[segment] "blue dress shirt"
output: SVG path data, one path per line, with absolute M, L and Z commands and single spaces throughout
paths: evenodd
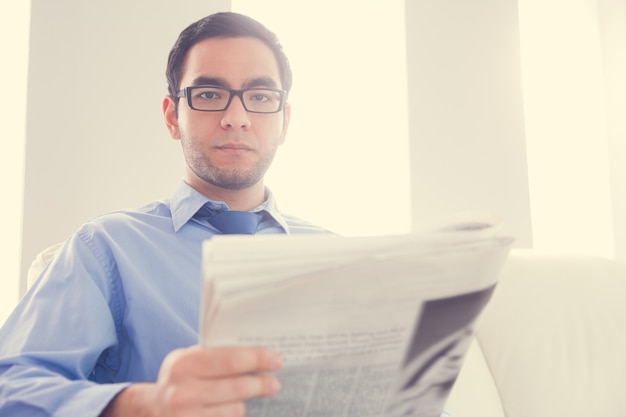
M 84 225 L 66 242 L 0 330 L 0 417 L 29 416 L 82 417 L 97 416 L 113 397 L 130 382 L 155 381 L 162 360 L 173 349 L 190 346 L 198 342 L 199 309 L 201 289 L 201 242 L 220 232 L 196 214 L 203 205 L 216 210 L 227 209 L 226 203 L 211 201 L 183 182 L 171 199 L 153 203 L 136 210 L 119 211 L 98 217 Z M 255 209 L 264 215 L 256 233 L 322 233 L 326 231 L 301 220 L 280 213 L 268 189 L 266 202 Z

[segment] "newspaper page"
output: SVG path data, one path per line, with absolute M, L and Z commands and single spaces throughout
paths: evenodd
M 282 387 L 281 393 L 273 398 L 256 399 L 248 402 L 246 415 L 250 417 L 327 417 L 406 416 L 435 417 L 440 415 L 473 336 L 476 321 L 490 297 L 512 242 L 511 238 L 494 236 L 492 231 L 469 225 L 430 233 L 396 236 L 350 238 L 332 235 L 297 235 L 217 236 L 203 245 L 204 294 L 201 314 L 200 343 L 207 346 L 246 345 L 270 347 L 283 353 L 284 365 L 278 374 Z

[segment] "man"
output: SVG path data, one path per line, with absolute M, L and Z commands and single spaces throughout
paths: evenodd
M 281 385 L 271 373 L 281 367 L 280 353 L 258 348 L 204 348 L 196 345 L 198 336 L 199 295 L 201 291 L 201 242 L 218 233 L 231 233 L 216 221 L 225 211 L 245 216 L 253 222 L 251 233 L 321 233 L 326 232 L 301 220 L 281 214 L 271 193 L 264 187 L 263 178 L 286 135 L 291 111 L 286 99 L 291 85 L 291 73 L 288 62 L 274 34 L 250 18 L 235 13 L 218 13 L 197 21 L 182 32 L 170 54 L 167 70 L 169 94 L 162 102 L 165 123 L 172 138 L 181 142 L 186 164 L 183 181 L 171 199 L 155 202 L 136 210 L 110 213 L 85 224 L 65 243 L 0 331 L 0 416 L 242 416 L 246 399 L 277 394 Z

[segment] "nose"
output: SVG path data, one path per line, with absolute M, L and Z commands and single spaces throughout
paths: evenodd
M 243 106 L 240 96 L 234 96 L 228 107 L 224 111 L 221 121 L 221 127 L 224 129 L 246 129 L 250 127 L 250 121 L 248 113 Z

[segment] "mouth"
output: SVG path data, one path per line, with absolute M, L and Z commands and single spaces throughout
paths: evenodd
M 232 155 L 240 155 L 254 151 L 251 147 L 245 144 L 241 143 L 226 143 L 215 146 L 215 149 L 221 152 Z
M 216 146 L 217 149 L 236 150 L 252 150 L 250 147 L 244 144 L 234 144 L 228 143 L 230 144 L 224 144 Z

